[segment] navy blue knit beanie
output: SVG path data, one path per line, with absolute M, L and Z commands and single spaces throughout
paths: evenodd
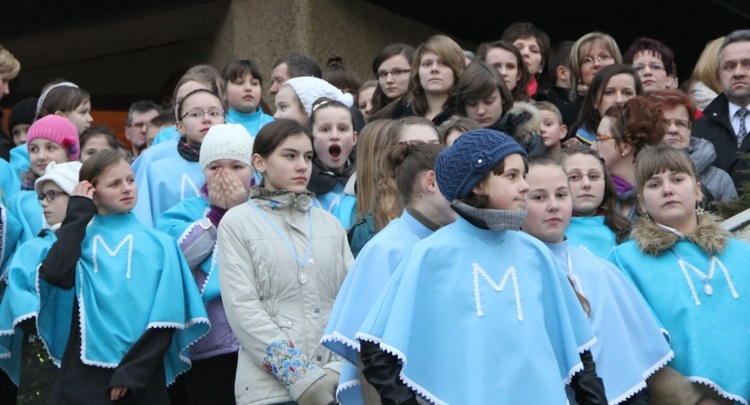
M 438 156 L 435 163 L 436 177 L 439 189 L 448 201 L 467 198 L 474 187 L 478 184 L 491 172 L 494 167 L 506 157 L 516 153 L 526 157 L 526 152 L 518 143 L 509 136 L 498 131 L 487 129 L 480 129 L 465 133 L 458 138 L 453 145 L 443 150 Z

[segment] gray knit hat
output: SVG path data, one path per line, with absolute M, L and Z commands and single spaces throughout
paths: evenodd
M 435 164 L 436 179 L 440 190 L 448 201 L 467 198 L 474 187 L 478 184 L 491 172 L 494 167 L 506 157 L 516 153 L 526 157 L 526 152 L 518 143 L 509 136 L 498 131 L 487 129 L 481 129 L 468 132 L 459 137 L 451 147 L 445 149 L 438 155 Z

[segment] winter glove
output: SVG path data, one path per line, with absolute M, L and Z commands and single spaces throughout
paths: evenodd
M 336 403 L 335 395 L 339 378 L 339 373 L 329 369 L 324 369 L 326 375 L 316 381 L 305 390 L 296 401 L 299 405 L 327 405 Z

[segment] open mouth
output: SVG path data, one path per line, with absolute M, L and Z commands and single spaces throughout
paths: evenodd
M 334 159 L 338 159 L 340 156 L 342 151 L 340 146 L 338 145 L 331 145 L 329 148 L 329 155 Z

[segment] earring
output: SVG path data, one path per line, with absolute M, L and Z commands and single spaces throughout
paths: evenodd
M 700 204 L 700 202 L 696 202 L 696 207 L 695 211 L 697 216 L 702 216 L 704 213 L 704 209 Z

